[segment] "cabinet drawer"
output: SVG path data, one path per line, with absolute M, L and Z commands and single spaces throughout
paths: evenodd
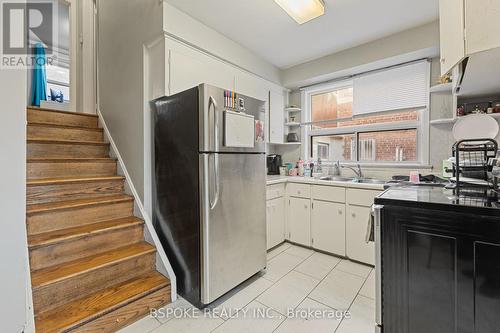
M 353 189 L 347 189 L 347 203 L 353 205 L 364 206 L 368 207 L 372 205 L 374 201 L 374 198 L 382 192 L 382 191 L 373 190 Z
M 341 187 L 329 186 L 322 186 L 316 185 L 312 187 L 312 198 L 318 200 L 328 201 L 333 202 L 344 203 L 346 196 L 345 192 L 345 188 Z
M 288 195 L 293 197 L 308 198 L 308 200 L 311 196 L 311 192 L 310 185 L 294 183 L 290 183 L 288 184 L 287 185 L 287 191 Z
M 285 194 L 285 184 L 278 184 L 274 185 L 268 185 L 267 187 L 266 198 L 267 200 L 271 200 L 276 198 L 283 197 Z

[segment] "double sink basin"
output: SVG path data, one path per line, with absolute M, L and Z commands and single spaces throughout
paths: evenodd
M 320 177 L 319 180 L 331 181 L 344 182 L 356 183 L 367 184 L 385 184 L 387 181 L 379 179 L 365 178 L 358 178 L 352 177 L 354 178 L 335 176 L 323 176 L 325 177 Z

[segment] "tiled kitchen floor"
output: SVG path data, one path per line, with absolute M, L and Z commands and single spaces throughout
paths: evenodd
M 149 316 L 120 331 L 120 333 L 168 333 L 249 332 L 263 333 L 267 332 L 364 333 L 373 333 L 375 323 L 375 291 L 374 270 L 369 267 L 286 243 L 268 252 L 268 264 L 267 271 L 253 278 L 225 297 L 204 313 L 196 309 L 181 298 L 174 303 L 160 310 L 156 318 Z M 349 310 L 350 317 L 338 318 L 336 310 L 343 311 Z M 300 312 L 300 318 L 291 316 L 288 309 L 305 310 Z M 317 315 L 308 316 L 312 311 L 316 311 Z

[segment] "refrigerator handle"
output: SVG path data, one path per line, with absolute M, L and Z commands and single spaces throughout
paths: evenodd
M 219 197 L 219 157 L 218 153 L 219 147 L 218 148 L 219 140 L 218 134 L 219 132 L 219 119 L 217 109 L 217 104 L 213 96 L 210 96 L 209 101 L 209 111 L 213 106 L 214 120 L 214 152 L 213 157 L 214 155 L 214 174 L 215 192 L 213 200 L 214 201 L 210 200 L 210 209 L 213 210 L 217 204 Z
M 218 153 L 219 149 L 218 145 L 219 143 L 219 122 L 217 108 L 217 104 L 213 96 L 209 96 L 209 104 L 208 106 L 209 114 L 211 109 L 213 109 L 214 128 L 213 129 L 214 132 L 213 137 L 213 151 Z
M 213 167 L 214 173 L 214 178 L 215 192 L 213 200 L 210 196 L 210 209 L 213 210 L 217 204 L 219 199 L 219 155 L 218 153 L 214 153 L 210 155 L 212 155 L 214 160 L 214 169 Z

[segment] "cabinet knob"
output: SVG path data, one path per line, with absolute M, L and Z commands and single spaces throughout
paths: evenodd
M 350 215 L 354 218 L 357 216 L 355 215 L 357 214 L 353 213 Z
M 303 206 L 305 207 L 306 210 L 308 207 L 308 205 Z
M 445 58 L 441 58 L 440 61 L 443 65 L 444 64 L 446 60 Z
M 297 192 L 300 196 L 301 192 L 301 191 L 297 191 Z
M 342 215 L 343 213 L 342 209 L 339 209 L 338 212 L 339 215 Z

